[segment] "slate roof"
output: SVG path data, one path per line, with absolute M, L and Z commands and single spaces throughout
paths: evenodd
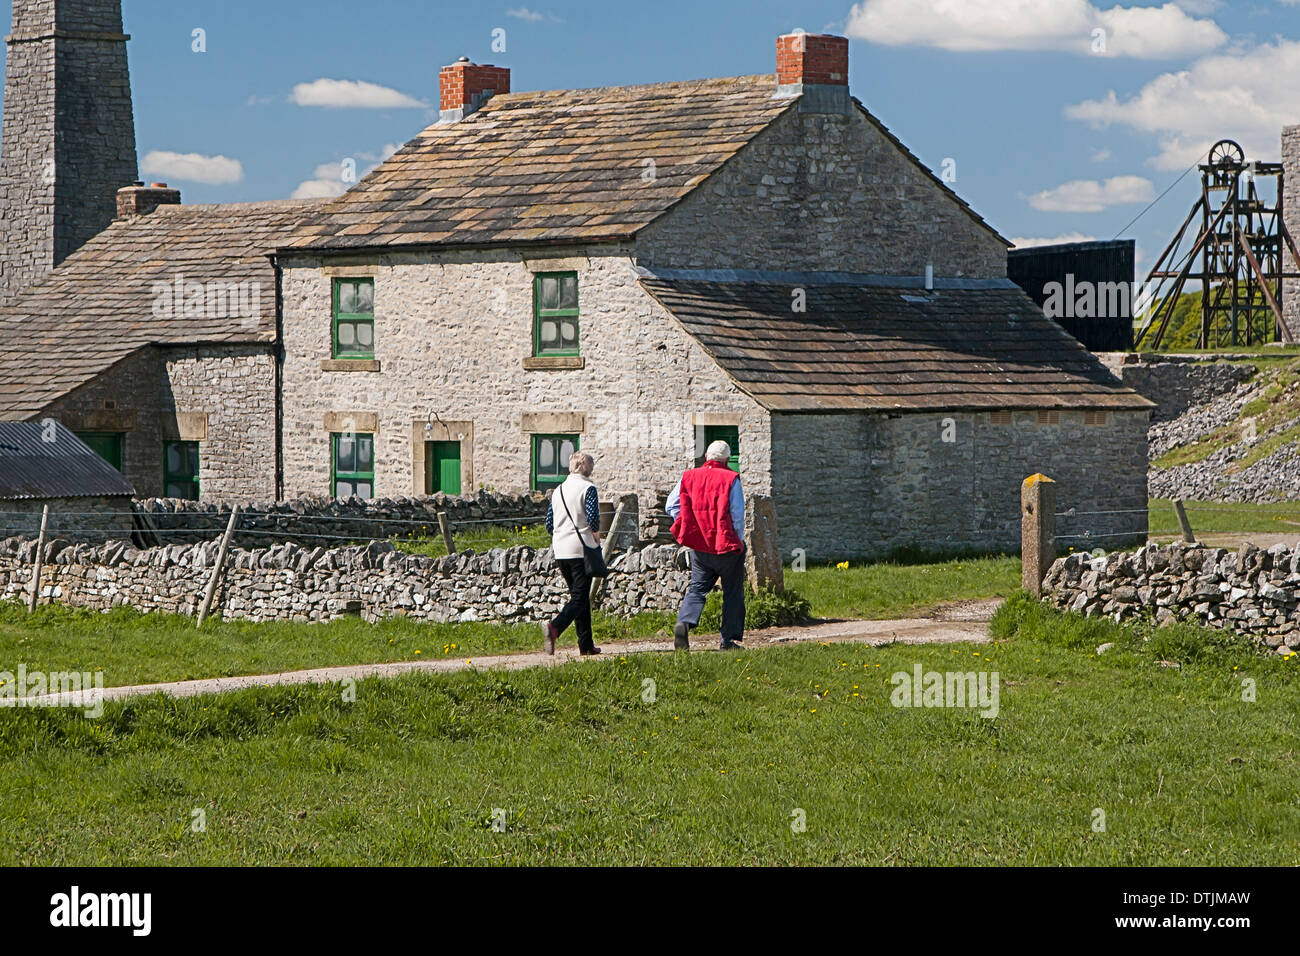
M 553 241 L 577 242 L 627 239 L 680 201 L 797 101 L 797 97 L 775 98 L 776 75 L 761 75 L 632 86 L 498 94 L 464 120 L 431 125 L 341 197 L 324 204 L 316 220 L 304 227 L 284 248 L 329 250 L 416 245 L 464 245 Z M 998 235 L 855 99 L 865 117 L 981 225 Z M 655 160 L 654 178 L 646 180 L 646 159 Z
M 558 240 L 609 240 L 629 237 L 685 196 L 797 100 L 775 98 L 775 77 L 765 75 L 636 86 L 498 94 L 464 120 L 430 126 L 344 195 L 324 206 L 318 219 L 287 245 L 292 248 L 340 249 L 411 244 L 464 244 Z M 655 161 L 654 178 L 643 178 L 647 158 Z
M 129 481 L 70 431 L 58 423 L 53 423 L 49 433 L 41 422 L 0 422 L 0 500 L 118 496 L 133 497 L 136 491 Z
M 241 343 L 275 341 L 275 274 L 266 254 L 303 222 L 320 201 L 281 201 L 214 205 L 164 205 L 146 215 L 116 221 L 58 266 L 36 287 L 0 307 L 0 421 L 32 417 L 51 402 L 140 349 L 153 344 Z M 175 309 L 155 314 L 155 282 L 174 283 L 179 276 L 188 282 L 259 283 L 255 309 L 217 305 L 212 316 Z
M 683 273 L 653 275 L 643 271 L 642 286 L 694 336 L 738 386 L 770 411 L 787 412 L 1061 409 L 1146 410 L 1154 405 L 1121 383 L 1075 339 L 1050 320 L 1009 280 L 937 281 L 933 292 L 905 279 L 792 275 L 735 281 L 689 278 Z M 806 290 L 806 313 L 792 312 L 792 290 L 798 286 Z

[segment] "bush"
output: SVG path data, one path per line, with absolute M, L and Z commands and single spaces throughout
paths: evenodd
M 805 624 L 812 620 L 811 604 L 797 592 L 789 589 L 780 594 L 766 589 L 756 593 L 747 590 L 745 604 L 745 626 L 747 630 Z M 722 596 L 720 591 L 714 591 L 708 597 L 697 628 L 700 632 L 717 633 L 721 627 Z

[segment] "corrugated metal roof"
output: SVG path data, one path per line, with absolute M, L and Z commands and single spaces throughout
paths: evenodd
M 0 499 L 31 499 L 121 496 L 133 497 L 136 491 L 128 480 L 70 431 L 57 422 L 0 422 Z

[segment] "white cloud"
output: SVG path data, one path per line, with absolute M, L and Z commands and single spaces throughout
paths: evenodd
M 375 169 L 378 165 L 391 156 L 401 147 L 397 144 L 387 143 L 377 152 L 359 152 L 358 157 L 372 163 L 363 169 L 356 170 L 354 160 L 352 168 L 344 167 L 351 160 L 324 163 L 317 166 L 309 179 L 302 181 L 291 195 L 292 199 L 332 198 L 342 194 Z M 349 176 L 355 171 L 355 181 L 349 181 L 344 178 L 345 168 L 348 168 Z
M 212 185 L 221 185 L 237 183 L 243 180 L 242 164 L 237 160 L 222 156 L 206 156 L 195 153 L 179 153 L 155 149 L 144 156 L 141 165 L 141 173 L 147 176 L 156 176 L 168 179 Z
M 1029 200 L 1031 206 L 1037 210 L 1050 212 L 1087 213 L 1101 212 L 1112 206 L 1150 201 L 1154 196 L 1154 188 L 1150 180 L 1135 176 L 1118 176 L 1100 182 L 1093 180 L 1076 180 L 1065 183 L 1060 186 L 1034 194 Z
M 533 11 L 526 7 L 521 7 L 516 9 L 509 9 L 505 12 L 507 16 L 530 22 L 539 22 L 545 19 L 545 15 L 537 11 Z
M 1194 18 L 1172 2 L 1159 7 L 1113 7 L 1104 11 L 1087 0 L 863 0 L 851 7 L 846 31 L 853 37 L 887 45 L 929 46 L 952 51 L 1041 50 L 1153 59 L 1206 53 L 1224 44 L 1228 37 L 1213 20 Z M 1104 50 L 1097 47 L 1095 31 L 1104 31 Z
M 1099 163 L 1104 162 L 1112 158 L 1112 153 L 1110 149 L 1103 148 L 1093 152 L 1090 157 L 1091 161 Z
M 1159 170 L 1183 170 L 1198 160 L 1216 140 L 1226 137 L 1238 140 L 1252 159 L 1277 159 L 1281 126 L 1300 122 L 1300 101 L 1294 93 L 1300 86 L 1300 42 L 1282 39 L 1252 49 L 1200 58 L 1186 70 L 1161 74 L 1146 84 L 1137 94 L 1122 101 L 1112 89 L 1105 97 L 1067 107 L 1066 116 L 1102 127 L 1117 124 L 1157 136 L 1161 151 L 1148 162 Z
M 1018 237 L 1010 239 L 1015 248 L 1029 248 L 1050 245 L 1094 241 L 1096 236 L 1073 232 L 1051 237 L 1036 237 L 1032 238 Z
M 296 84 L 289 100 L 299 106 L 310 107 L 386 109 L 428 107 L 426 103 L 393 89 L 364 81 L 321 78 L 309 83 Z
M 320 164 L 316 167 L 311 178 L 300 183 L 291 195 L 293 199 L 331 198 L 340 195 L 347 190 L 350 184 L 344 182 L 342 162 Z

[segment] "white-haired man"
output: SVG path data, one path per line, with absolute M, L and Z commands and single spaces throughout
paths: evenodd
M 689 648 L 689 630 L 697 625 L 708 594 L 720 578 L 723 595 L 721 647 L 724 651 L 742 647 L 745 612 L 744 577 L 744 498 L 739 475 L 727 466 L 732 450 L 726 441 L 714 441 L 707 449 L 703 465 L 686 471 L 667 500 L 666 512 L 675 519 L 671 530 L 678 543 L 690 549 L 691 578 L 674 627 L 674 647 L 683 650 Z

